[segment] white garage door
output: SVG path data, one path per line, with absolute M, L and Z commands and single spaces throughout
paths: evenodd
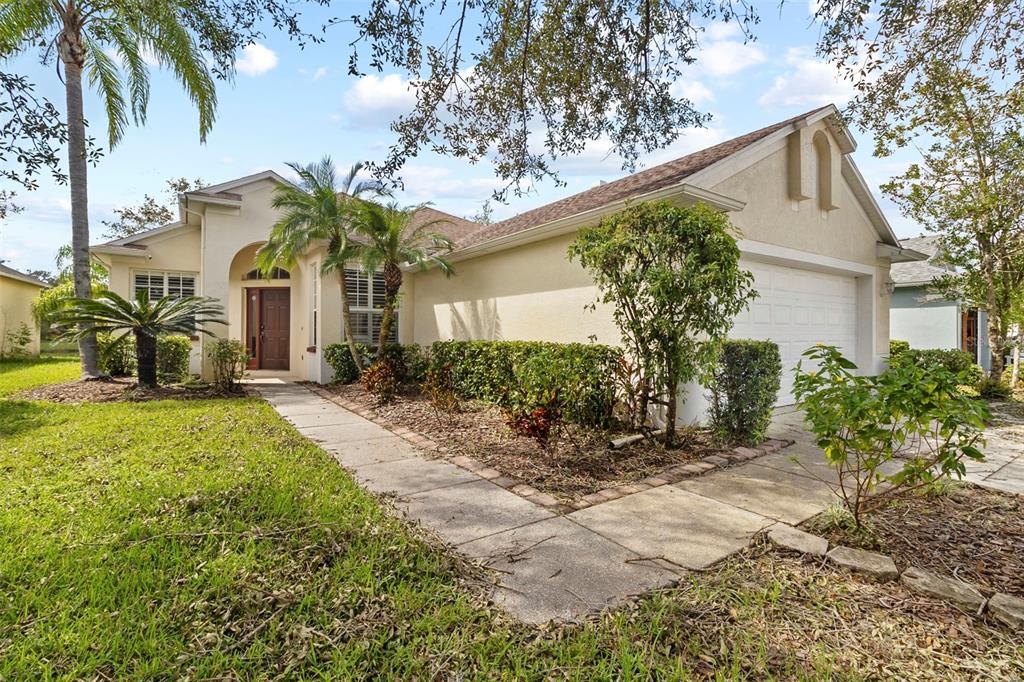
M 756 288 L 761 295 L 738 317 L 729 337 L 771 340 L 779 345 L 783 370 L 778 405 L 789 405 L 795 401 L 792 395 L 793 373 L 803 351 L 816 343 L 821 342 L 839 347 L 847 358 L 856 361 L 857 284 L 854 277 L 816 272 L 808 270 L 753 261 L 744 261 L 744 267 L 754 274 Z

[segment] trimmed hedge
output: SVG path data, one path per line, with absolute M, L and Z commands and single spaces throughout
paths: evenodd
M 726 340 L 724 344 L 709 387 L 709 417 L 711 426 L 719 437 L 728 442 L 746 445 L 756 445 L 764 439 L 779 391 L 782 367 L 778 345 L 770 341 L 744 340 Z
M 604 426 L 611 422 L 615 399 L 614 372 L 621 355 L 619 349 L 597 344 L 537 342 L 531 341 L 438 341 L 431 347 L 430 366 L 437 371 L 446 366 L 450 368 L 453 389 L 461 398 L 484 400 L 512 410 L 525 409 L 526 403 L 542 401 L 541 393 L 558 392 L 563 418 L 582 424 Z
M 156 351 L 156 370 L 159 383 L 179 383 L 185 381 L 189 378 L 189 361 L 192 348 L 192 341 L 187 337 L 178 335 L 158 336 Z
M 401 360 L 405 370 L 399 380 L 404 383 L 419 383 L 424 381 L 429 363 L 423 348 L 417 344 L 389 344 L 385 349 L 385 355 Z M 351 384 L 359 378 L 359 373 L 346 343 L 328 344 L 323 350 L 325 360 L 333 371 L 333 383 Z M 363 343 L 356 343 L 366 365 L 363 369 L 370 366 L 376 359 L 377 346 Z
M 177 383 L 189 379 L 189 360 L 192 344 L 189 338 L 181 335 L 169 335 L 157 337 L 156 359 L 157 375 L 160 383 Z M 135 338 L 130 334 L 115 340 L 111 334 L 98 334 L 97 339 L 98 346 L 99 370 L 112 376 L 131 376 L 137 374 L 137 364 Z
M 899 354 L 896 358 L 891 359 L 889 363 L 910 363 L 926 368 L 930 366 L 940 365 L 958 377 L 962 384 L 973 385 L 979 382 L 984 376 L 984 370 L 974 362 L 974 358 L 968 353 L 957 349 L 908 349 Z
M 901 356 L 905 352 L 910 350 L 910 345 L 907 341 L 895 339 L 891 339 L 889 343 L 889 356 L 891 361 Z

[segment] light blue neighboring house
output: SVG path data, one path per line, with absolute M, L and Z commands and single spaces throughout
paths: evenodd
M 902 246 L 928 255 L 928 260 L 892 264 L 890 275 L 895 287 L 890 300 L 890 338 L 907 341 L 914 349 L 959 349 L 971 354 L 986 371 L 991 368 L 991 355 L 987 335 L 987 317 L 984 310 L 967 306 L 963 302 L 946 298 L 931 287 L 932 280 L 952 272 L 952 267 L 944 263 L 938 253 L 938 238 L 933 236 L 922 236 L 901 240 Z

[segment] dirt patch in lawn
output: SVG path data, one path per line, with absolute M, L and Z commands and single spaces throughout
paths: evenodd
M 679 448 L 668 451 L 658 443 L 643 441 L 615 450 L 608 449 L 608 440 L 625 434 L 589 429 L 566 424 L 545 451 L 533 439 L 515 433 L 508 427 L 500 410 L 490 405 L 477 402 L 464 403 L 459 412 L 438 414 L 427 399 L 418 393 L 403 393 L 392 403 L 381 405 L 358 384 L 332 386 L 328 389 L 343 398 L 373 411 L 384 422 L 412 430 L 443 446 L 446 457 L 461 455 L 472 457 L 501 473 L 561 499 L 572 501 L 606 488 L 633 483 L 658 474 L 669 467 L 690 462 L 705 456 L 721 453 L 727 449 L 703 429 L 684 429 L 679 431 Z
M 109 402 L 139 402 L 159 400 L 179 400 L 245 397 L 244 391 L 226 391 L 205 384 L 160 386 L 153 389 L 140 387 L 134 378 L 126 377 L 115 377 L 103 379 L 83 381 L 79 380 L 64 383 L 42 386 L 16 394 L 13 398 L 27 400 L 36 400 L 63 403 Z
M 1024 497 L 990 490 L 967 484 L 955 484 L 942 494 L 908 493 L 894 497 L 887 505 L 867 516 L 868 533 L 860 534 L 827 524 L 825 514 L 809 521 L 808 526 L 837 544 L 879 551 L 891 555 L 901 568 L 913 565 L 975 584 L 984 590 L 997 591 L 1024 597 Z

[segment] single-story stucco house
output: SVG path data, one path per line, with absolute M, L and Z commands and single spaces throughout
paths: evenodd
M 32 314 L 32 303 L 41 290 L 49 286 L 42 281 L 0 263 L 0 348 L 7 352 L 6 343 L 8 333 L 18 331 L 23 324 L 30 330 L 31 340 L 25 350 L 32 356 L 38 355 L 40 351 L 40 329 Z
M 895 287 L 890 304 L 890 338 L 907 341 L 913 349 L 958 349 L 969 353 L 987 372 L 991 367 L 991 354 L 987 332 L 987 317 L 984 309 L 967 306 L 961 301 L 946 298 L 931 286 L 933 281 L 951 273 L 953 268 L 942 260 L 937 236 L 921 236 L 902 240 L 904 246 L 927 255 L 925 260 L 893 264 L 890 275 Z
M 804 349 L 818 341 L 836 344 L 865 371 L 876 371 L 884 364 L 889 338 L 889 273 L 891 263 L 921 257 L 902 248 L 851 158 L 856 145 L 831 104 L 485 227 L 452 216 L 447 229 L 457 245 L 450 257 L 457 272 L 450 280 L 437 270 L 407 272 L 396 332 L 401 343 L 429 344 L 440 339 L 508 339 L 619 343 L 610 309 L 585 310 L 598 294 L 589 274 L 565 254 L 578 229 L 637 200 L 667 200 L 683 204 L 702 202 L 726 212 L 740 231 L 744 266 L 754 273 L 760 296 L 735 322 L 733 337 L 771 339 L 781 347 L 785 374 L 778 404 L 792 404 L 792 371 Z M 147 286 L 153 296 L 170 293 L 211 295 L 225 303 L 228 326 L 214 330 L 218 335 L 245 340 L 255 355 L 253 368 L 283 370 L 297 378 L 323 383 L 331 378 L 321 348 L 342 339 L 338 282 L 318 275 L 325 247 L 315 246 L 290 270 L 269 281 L 256 277 L 253 259 L 278 216 L 270 204 L 274 187 L 287 181 L 271 170 L 180 195 L 179 221 L 135 236 L 94 246 L 92 253 L 110 267 L 110 288 L 125 296 Z M 379 318 L 380 284 L 375 275 L 349 271 L 357 333 L 367 340 Z M 703 410 L 702 400 L 690 400 L 682 417 L 688 420 Z M 196 342 L 195 368 L 202 366 L 202 339 Z

